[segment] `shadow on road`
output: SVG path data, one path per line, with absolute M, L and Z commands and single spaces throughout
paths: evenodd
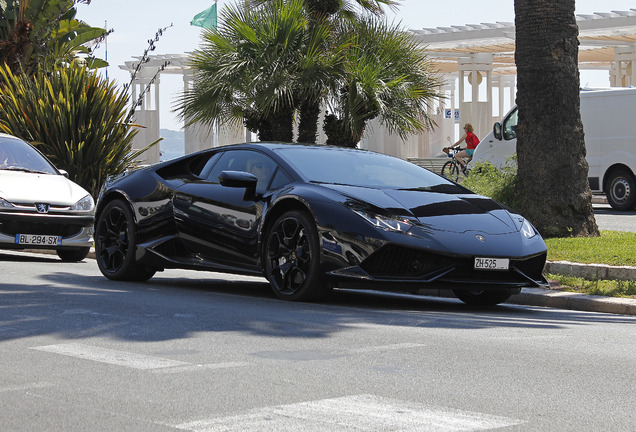
M 92 260 L 63 266 L 64 271 L 58 271 L 59 260 L 53 258 L 0 255 L 0 265 L 11 266 L 13 262 L 32 262 L 43 267 L 36 286 L 17 280 L 1 280 L 0 285 L 0 341 L 43 335 L 57 335 L 66 339 L 102 337 L 134 341 L 163 341 L 190 337 L 197 333 L 232 332 L 281 338 L 326 338 L 338 332 L 357 328 L 361 325 L 395 326 L 449 329 L 530 328 L 558 331 L 572 325 L 586 325 L 602 322 L 636 322 L 633 318 L 609 315 L 504 305 L 487 308 L 470 307 L 457 300 L 366 291 L 336 290 L 330 298 L 318 303 L 292 303 L 276 299 L 265 281 L 258 278 L 230 278 L 214 273 L 187 271 L 166 271 L 143 283 L 114 282 L 102 277 Z

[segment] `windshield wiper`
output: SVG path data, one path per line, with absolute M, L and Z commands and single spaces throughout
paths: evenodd
M 30 173 L 45 174 L 49 174 L 51 173 L 39 170 L 35 170 L 24 167 L 14 166 L 10 166 L 6 167 L 0 167 L 0 171 L 1 170 L 17 171 Z

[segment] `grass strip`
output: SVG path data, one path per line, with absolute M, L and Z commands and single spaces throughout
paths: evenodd
M 556 281 L 561 286 L 563 291 L 573 292 L 586 294 L 613 297 L 636 298 L 636 281 L 599 280 L 589 281 L 582 278 L 555 274 L 547 274 L 546 278 L 551 281 Z
M 600 237 L 556 238 L 550 238 L 545 240 L 548 250 L 548 255 L 547 259 L 551 261 L 566 261 L 589 264 L 595 263 L 600 264 L 627 266 L 636 266 L 636 233 L 612 231 L 601 231 Z

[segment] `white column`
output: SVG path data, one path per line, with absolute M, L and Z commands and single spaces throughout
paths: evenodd
M 470 123 L 474 126 L 476 134 L 480 137 L 483 137 L 491 127 L 492 111 L 492 84 L 493 54 L 474 54 L 458 59 L 459 83 L 459 94 L 460 124 Z M 471 86 L 471 100 L 467 99 L 465 87 L 466 83 Z
M 636 68 L 634 64 L 636 63 L 636 44 L 632 44 L 631 46 L 615 47 L 614 52 L 614 62 L 612 65 L 610 73 L 610 85 L 613 87 L 627 87 L 636 85 Z
M 134 122 L 140 126 L 133 141 L 133 150 L 140 150 L 157 141 L 160 137 L 160 125 L 158 99 L 159 95 L 158 87 L 160 83 L 159 77 L 157 74 L 158 69 L 145 67 L 142 67 L 132 85 L 133 104 L 137 102 L 142 94 L 141 105 L 135 108 Z M 157 144 L 140 155 L 139 160 L 142 164 L 150 164 L 159 162 L 160 158 L 160 144 Z M 148 87 L 148 91 L 144 94 L 144 92 Z M 154 82 L 150 81 L 154 78 Z M 153 94 L 155 98 L 153 101 Z

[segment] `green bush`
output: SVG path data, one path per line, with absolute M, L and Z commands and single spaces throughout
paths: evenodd
M 516 175 L 517 170 L 515 160 L 511 158 L 504 167 L 500 169 L 488 162 L 479 162 L 471 169 L 468 177 L 461 182 L 463 186 L 479 194 L 490 197 L 500 203 L 509 207 L 514 208 Z
M 118 91 L 114 85 L 83 66 L 73 62 L 65 66 L 57 66 L 52 70 L 39 70 L 33 75 L 13 71 L 5 65 L 0 66 L 0 131 L 17 136 L 33 144 L 59 168 L 68 172 L 71 179 L 82 186 L 96 197 L 107 176 L 122 173 L 133 164 L 141 152 L 133 152 L 132 141 L 137 132 L 130 123 L 129 96 L 123 91 Z

